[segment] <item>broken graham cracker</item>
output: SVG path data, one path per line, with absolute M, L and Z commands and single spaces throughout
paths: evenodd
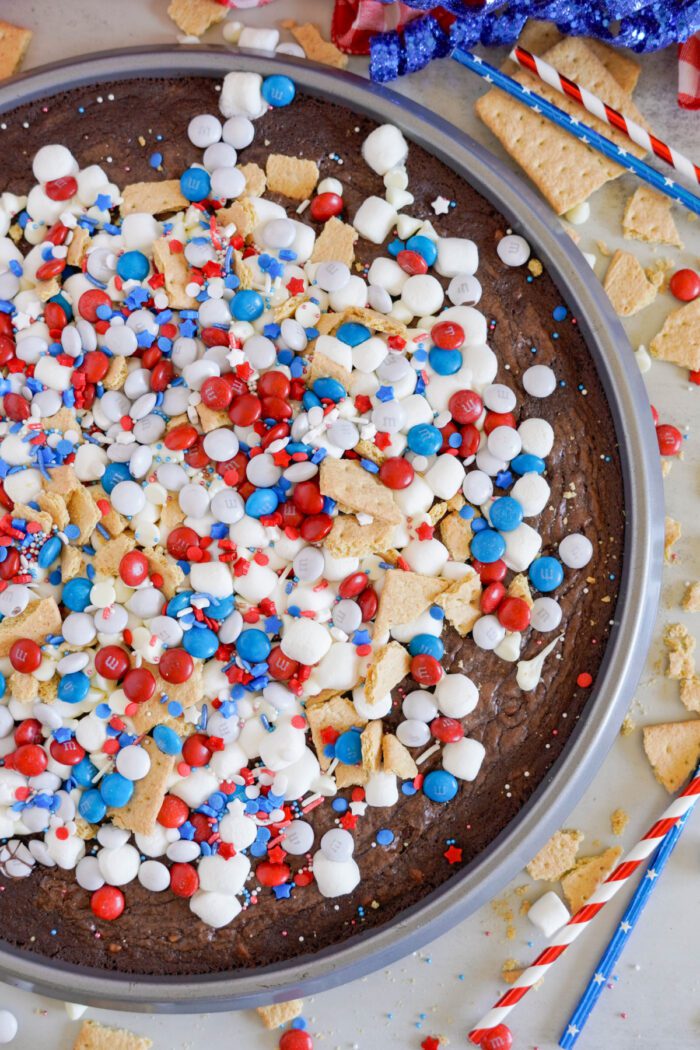
M 622 835 L 629 821 L 629 815 L 623 808 L 617 808 L 612 813 L 610 819 L 611 830 L 614 835 L 618 836 Z
M 256 1010 L 265 1028 L 269 1030 L 273 1030 L 283 1025 L 288 1023 L 301 1015 L 303 1008 L 303 1000 L 298 999 L 285 1002 L 264 1007 L 257 1007 Z
M 700 713 L 700 679 L 696 674 L 691 677 L 681 680 L 679 693 L 680 699 L 687 710 Z
M 528 873 L 533 880 L 557 881 L 566 872 L 573 868 L 580 844 L 584 837 L 583 833 L 577 830 L 564 829 L 556 832 L 526 867 Z
M 265 171 L 253 162 L 238 166 L 238 170 L 243 174 L 246 181 L 245 189 L 248 197 L 262 197 L 266 190 L 267 183 Z
M 319 178 L 319 170 L 315 161 L 279 154 L 270 153 L 267 159 L 266 166 L 267 183 L 269 191 L 300 201 L 306 200 L 311 196 Z
M 367 724 L 361 735 L 362 773 L 365 782 L 374 774 L 379 771 L 381 762 L 382 752 L 383 724 L 381 720 L 375 720 Z
M 700 369 L 700 297 L 668 314 L 660 332 L 652 339 L 649 349 L 652 356 L 664 361 L 671 362 L 694 371 Z
M 684 610 L 692 612 L 700 612 L 700 581 L 694 581 L 687 584 L 681 605 Z
M 156 724 L 166 724 L 180 731 L 185 726 L 181 715 L 174 720 L 168 713 L 168 702 L 161 702 L 161 696 L 166 695 L 169 701 L 177 701 L 184 711 L 202 699 L 202 665 L 201 661 L 196 661 L 193 672 L 189 679 L 182 683 L 168 683 L 159 675 L 157 666 L 143 664 L 156 678 L 156 687 L 153 696 L 146 702 L 140 704 L 132 720 L 137 734 L 148 733 Z
M 418 767 L 407 748 L 392 734 L 385 734 L 382 739 L 382 749 L 383 767 L 385 772 L 392 772 L 403 780 L 412 780 L 418 773 Z
M 213 0 L 171 0 L 166 13 L 184 34 L 194 36 L 201 36 L 214 24 L 222 21 L 226 18 L 228 7 Z
M 110 811 L 109 818 L 114 826 L 147 836 L 154 832 L 157 817 L 166 794 L 169 781 L 175 765 L 175 756 L 168 755 L 161 751 L 151 737 L 146 737 L 141 744 L 148 753 L 151 760 L 151 766 L 146 776 L 135 782 L 133 794 L 129 802 L 121 808 Z
M 324 730 L 332 730 L 335 734 L 340 735 L 350 729 L 363 727 L 366 723 L 358 714 L 353 704 L 342 696 L 336 695 L 325 703 L 315 704 L 306 708 L 306 717 L 311 731 L 312 739 L 321 768 L 325 772 L 329 767 L 331 760 L 325 753 L 325 746 L 327 742 L 324 738 Z
M 321 462 L 320 477 L 320 492 L 353 511 L 364 513 L 371 513 L 373 517 L 390 524 L 396 525 L 402 522 L 403 516 L 390 490 L 385 487 L 370 473 L 361 466 L 359 462 L 345 459 L 337 460 L 327 457 Z
M 670 564 L 674 559 L 673 548 L 680 539 L 682 535 L 682 528 L 680 523 L 669 516 L 666 516 L 665 521 L 664 550 L 664 559 L 666 564 Z
M 135 541 L 129 534 L 124 534 L 108 541 L 98 548 L 92 562 L 95 571 L 104 576 L 114 577 L 118 575 L 120 563 L 123 557 L 134 549 Z
M 157 271 L 163 274 L 165 278 L 165 289 L 168 294 L 170 307 L 177 309 L 197 309 L 199 305 L 196 300 L 187 293 L 186 289 L 190 282 L 190 273 L 188 264 L 182 252 L 171 252 L 169 242 L 164 238 L 160 238 L 153 244 L 153 264 Z
M 700 757 L 700 718 L 689 721 L 657 724 L 643 727 L 643 743 L 645 752 L 657 780 L 671 793 L 675 793 L 683 784 L 696 766 Z
M 397 624 L 411 623 L 430 607 L 449 586 L 449 582 L 437 577 L 426 576 L 413 572 L 396 569 L 386 573 L 380 597 L 373 634 L 377 637 Z
M 627 202 L 622 221 L 623 233 L 626 238 L 654 244 L 664 244 L 682 248 L 682 242 L 672 215 L 670 199 L 644 185 L 637 188 Z
M 570 910 L 574 915 L 586 903 L 601 883 L 612 871 L 622 851 L 620 847 L 610 847 L 599 855 L 584 857 L 579 860 L 573 869 L 561 879 L 561 885 Z
M 53 597 L 47 597 L 34 602 L 30 603 L 20 615 L 10 618 L 4 618 L 0 624 L 0 657 L 7 656 L 14 642 L 19 639 L 30 639 L 38 644 L 43 645 L 48 635 L 62 635 L 62 621 L 60 611 Z
M 395 526 L 382 521 L 375 521 L 363 526 L 354 515 L 341 515 L 334 517 L 332 529 L 325 542 L 325 547 L 333 557 L 361 557 L 386 550 L 391 544 Z
M 39 682 L 33 674 L 27 674 L 17 671 L 13 671 L 8 680 L 9 692 L 12 699 L 24 703 L 34 702 L 39 697 Z
M 181 194 L 179 179 L 133 183 L 123 190 L 120 212 L 123 217 L 134 213 L 146 213 L 154 216 L 187 209 L 190 202 Z
M 536 185 L 558 214 L 562 214 L 588 198 L 598 188 L 621 174 L 623 169 L 532 110 L 494 88 L 476 102 L 476 112 Z M 585 87 L 626 116 L 646 127 L 646 123 L 631 99 L 581 38 L 568 38 L 559 42 L 542 56 L 560 72 Z M 576 118 L 581 119 L 580 107 L 524 70 L 519 70 L 513 78 Z M 587 113 L 586 120 L 597 130 L 640 158 L 645 153 L 620 133 Z
M 154 1044 L 150 1038 L 139 1036 L 124 1029 L 105 1026 L 95 1021 L 89 1019 L 84 1021 L 73 1046 L 73 1050 L 148 1050 Z
M 365 698 L 368 705 L 379 703 L 410 671 L 411 658 L 408 652 L 400 643 L 392 641 L 376 651 L 372 661 L 368 668 L 364 685 Z
M 341 262 L 351 268 L 355 258 L 354 246 L 358 238 L 358 234 L 354 227 L 341 221 L 337 217 L 333 217 L 326 222 L 320 235 L 316 240 L 311 258 L 311 262 L 317 263 L 322 261 Z
M 633 315 L 646 307 L 656 298 L 657 290 L 654 284 L 649 281 L 639 261 L 629 252 L 617 250 L 611 260 L 604 278 L 603 286 L 616 313 L 620 316 L 625 317 Z
M 33 35 L 31 30 L 0 20 L 0 79 L 7 78 L 17 71 L 21 65 Z
M 283 28 L 288 28 L 296 40 L 304 50 L 307 59 L 313 61 L 340 69 L 345 68 L 348 62 L 348 57 L 331 42 L 324 39 L 316 25 L 309 23 L 298 25 L 291 20 L 287 20 L 281 23 Z
M 454 582 L 436 599 L 436 603 L 444 610 L 446 618 L 463 638 L 471 631 L 477 619 L 481 616 L 480 601 L 482 589 L 479 576 L 473 569 L 468 574 Z
M 695 660 L 694 653 L 696 645 L 696 640 L 682 623 L 667 624 L 663 634 L 663 641 L 668 653 L 668 664 L 667 677 L 674 679 L 688 679 L 693 677 L 695 673 Z
M 470 545 L 473 534 L 471 524 L 456 512 L 445 515 L 439 523 L 439 531 L 442 542 L 446 546 L 451 558 L 457 562 L 466 562 L 470 552 Z

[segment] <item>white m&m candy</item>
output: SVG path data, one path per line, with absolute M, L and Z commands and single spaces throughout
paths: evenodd
M 573 533 L 562 539 L 558 549 L 561 560 L 568 568 L 579 569 L 585 567 L 590 561 L 593 555 L 593 546 L 591 542 L 585 535 L 578 533 Z
M 530 255 L 530 246 L 524 238 L 518 235 L 512 234 L 508 234 L 501 238 L 496 247 L 497 253 L 499 257 L 506 265 L 514 267 L 523 265 L 528 259 Z

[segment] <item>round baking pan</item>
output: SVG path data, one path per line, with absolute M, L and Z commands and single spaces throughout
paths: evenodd
M 291 76 L 303 92 L 336 102 L 381 122 L 390 122 L 460 175 L 495 206 L 534 246 L 569 306 L 574 310 L 605 390 L 616 429 L 623 471 L 626 524 L 622 577 L 616 619 L 593 693 L 560 758 L 517 816 L 479 857 L 431 894 L 384 926 L 354 937 L 335 948 L 265 968 L 191 977 L 137 977 L 68 965 L 0 944 L 0 979 L 60 999 L 129 1010 L 183 1012 L 251 1007 L 320 991 L 386 966 L 445 932 L 499 892 L 564 821 L 593 778 L 614 739 L 635 688 L 650 642 L 660 587 L 663 540 L 663 493 L 656 441 L 644 386 L 625 334 L 599 282 L 544 203 L 487 150 L 432 113 L 398 95 L 355 76 L 290 59 L 223 48 L 165 47 L 105 52 L 74 61 L 42 67 L 0 88 L 0 114 L 26 102 L 84 85 L 129 78 L 192 75 L 220 78 L 233 69 Z

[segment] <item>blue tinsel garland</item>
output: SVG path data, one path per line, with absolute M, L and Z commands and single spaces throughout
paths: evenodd
M 440 5 L 457 17 L 447 33 L 430 14 L 408 24 L 401 33 L 384 33 L 374 38 L 371 45 L 370 72 L 374 80 L 387 81 L 422 68 L 434 58 L 445 56 L 456 47 L 470 48 L 479 43 L 493 46 L 514 44 L 528 18 L 554 22 L 562 34 L 594 37 L 616 46 L 626 46 L 637 52 L 657 50 L 686 39 L 700 29 L 700 0 L 486 0 L 477 7 L 465 0 L 442 0 Z M 441 0 L 404 0 L 408 6 L 428 12 Z

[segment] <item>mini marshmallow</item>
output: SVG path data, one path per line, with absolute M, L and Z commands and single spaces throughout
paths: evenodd
M 408 278 L 402 289 L 401 302 L 411 311 L 413 316 L 436 315 L 440 310 L 444 301 L 444 293 L 440 282 L 430 274 L 417 274 Z
M 322 660 L 330 648 L 332 643 L 331 637 L 327 629 L 323 624 L 304 618 L 299 618 L 286 625 L 280 644 L 281 649 L 286 656 L 303 664 L 314 664 Z
M 435 264 L 435 269 L 442 277 L 454 277 L 460 274 L 473 275 L 477 270 L 479 261 L 477 245 L 467 238 L 449 237 L 451 238 L 440 238 L 437 243 L 438 252 Z
M 329 859 L 320 849 L 314 854 L 313 863 L 313 870 L 318 891 L 326 898 L 333 898 L 351 893 L 359 883 L 361 878 L 360 870 L 353 858 L 340 863 Z
M 228 118 L 242 116 L 253 120 L 262 116 L 267 111 L 267 104 L 262 96 L 262 78 L 259 74 L 235 71 L 227 74 L 224 78 L 219 100 L 219 107 L 222 115 Z M 230 142 L 237 148 L 235 142 Z
M 221 893 L 198 890 L 190 899 L 190 910 L 205 924 L 215 929 L 224 927 L 234 920 L 241 911 L 241 905 L 235 896 Z
M 435 695 L 440 712 L 447 717 L 460 719 L 471 713 L 477 705 L 479 697 L 478 690 L 473 681 L 465 675 L 457 673 L 450 673 L 444 675 L 436 686 Z
M 408 154 L 408 145 L 402 133 L 395 125 L 385 124 L 376 128 L 367 136 L 362 146 L 362 154 L 363 158 L 370 168 L 380 175 L 384 175 L 392 169 L 403 165 Z
M 233 580 L 227 568 L 218 562 L 213 561 L 208 563 L 192 563 L 190 573 L 190 581 L 194 590 L 208 594 L 219 599 L 229 597 L 233 592 Z
M 217 854 L 203 857 L 199 864 L 198 869 L 201 889 L 220 894 L 232 896 L 241 892 L 250 871 L 250 861 L 245 855 L 238 853 L 227 859 Z
M 542 932 L 546 938 L 550 938 L 568 922 L 571 917 L 570 913 L 558 895 L 553 891 L 548 891 L 539 898 L 529 909 L 527 915 L 532 924 Z
M 476 778 L 481 767 L 485 754 L 485 748 L 479 741 L 464 737 L 458 741 L 445 744 L 442 751 L 442 762 L 444 769 L 459 779 L 471 782 Z
M 353 224 L 360 236 L 375 244 L 381 244 L 388 236 L 397 218 L 397 211 L 385 199 L 375 196 L 370 196 L 364 200 L 354 217 Z
M 138 850 L 134 847 L 127 844 L 115 849 L 101 849 L 97 856 L 99 869 L 106 883 L 115 886 L 125 885 L 137 877 L 140 864 L 140 858 Z
M 393 772 L 379 771 L 371 775 L 365 786 L 365 802 L 370 806 L 378 808 L 384 808 L 393 806 L 398 802 L 399 796 L 396 776 Z
M 413 540 L 403 549 L 403 557 L 413 571 L 428 576 L 438 576 L 450 556 L 446 546 L 436 539 L 429 540 Z
M 368 272 L 367 279 L 370 284 L 379 286 L 387 291 L 393 297 L 399 296 L 409 276 L 394 259 L 379 257 L 373 261 Z
M 520 503 L 525 517 L 533 517 L 539 515 L 547 505 L 550 495 L 550 486 L 543 476 L 530 472 L 521 476 L 511 490 L 511 496 Z
M 519 425 L 518 432 L 521 438 L 523 451 L 544 458 L 551 452 L 554 441 L 554 430 L 546 420 L 539 418 L 531 418 L 524 421 Z
M 514 530 L 501 534 L 505 540 L 506 546 L 503 558 L 507 567 L 515 572 L 525 572 L 538 554 L 541 548 L 542 542 L 540 534 L 530 526 L 523 522 Z

